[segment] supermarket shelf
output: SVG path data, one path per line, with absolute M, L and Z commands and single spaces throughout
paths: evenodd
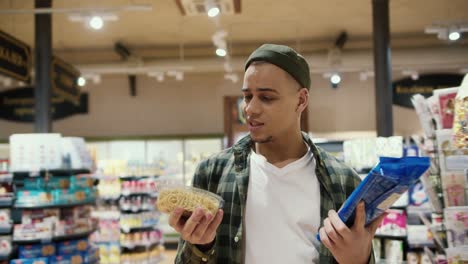
M 155 246 L 159 245 L 163 245 L 165 241 L 161 240 L 159 241 L 152 242 L 146 245 L 133 245 L 120 243 L 121 247 L 129 250 L 133 250 L 142 248 L 143 249 L 148 249 Z
M 140 208 L 136 210 L 128 209 L 124 209 L 120 207 L 120 211 L 123 213 L 128 214 L 135 214 L 145 212 L 155 212 L 157 211 L 153 208 Z
M 0 208 L 8 208 L 12 206 L 13 204 L 13 197 L 2 197 L 4 198 L 0 198 Z
M 376 238 L 388 239 L 399 240 L 406 240 L 407 238 L 407 236 L 396 236 L 390 235 L 376 234 L 375 237 Z
M 15 240 L 14 238 L 13 242 L 19 245 L 25 245 L 42 243 L 57 242 L 72 240 L 75 240 L 88 237 L 89 236 L 94 232 L 96 231 L 96 229 L 92 229 L 92 230 L 85 232 L 81 233 L 58 236 L 51 238 L 36 239 L 20 240 Z
M 12 174 L 0 174 L 0 183 L 10 183 L 12 182 L 13 176 Z
M 121 176 L 120 179 L 125 181 L 128 180 L 132 180 L 149 179 L 155 179 L 159 177 L 159 175 L 153 175 L 155 176 L 147 175 L 142 175 L 140 176 Z
M 157 192 L 152 193 L 148 192 L 122 192 L 122 196 L 126 197 L 133 196 L 144 196 L 142 195 L 149 196 L 155 198 L 159 195 L 158 194 Z
M 12 226 L 10 225 L 11 226 L 1 227 L 0 228 L 0 235 L 7 235 L 12 233 Z
M 53 169 L 55 170 L 50 170 L 30 171 L 20 171 L 12 172 L 14 178 L 19 177 L 19 178 L 24 177 L 22 178 L 31 177 L 44 176 L 47 174 L 55 176 L 70 176 L 80 174 L 87 174 L 91 172 L 89 169 Z
M 19 209 L 40 209 L 59 208 L 66 208 L 84 205 L 91 205 L 95 204 L 95 199 L 86 201 L 72 203 L 60 204 L 52 204 L 46 205 L 42 204 L 36 205 L 38 204 L 16 204 L 15 203 L 14 208 Z
M 392 206 L 388 209 L 402 210 L 406 210 L 407 208 L 407 206 Z
M 0 255 L 0 261 L 6 261 L 10 259 L 10 254 L 8 255 Z
M 107 210 L 109 211 L 92 211 L 91 213 L 91 217 L 94 218 L 112 220 L 118 220 L 120 217 L 120 212 L 118 211 L 113 211 Z
M 156 228 L 156 224 L 154 225 L 145 226 L 139 227 L 129 227 L 121 226 L 120 228 L 123 233 L 130 233 L 134 232 L 149 231 L 154 230 Z

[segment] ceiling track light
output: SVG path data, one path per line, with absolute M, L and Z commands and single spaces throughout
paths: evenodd
M 468 32 L 468 22 L 464 23 L 435 23 L 432 25 L 425 28 L 425 33 L 428 34 L 436 34 L 438 38 L 442 40 L 455 41 L 459 40 L 461 37 L 463 32 Z

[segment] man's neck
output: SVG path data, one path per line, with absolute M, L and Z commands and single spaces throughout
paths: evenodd
M 255 152 L 265 157 L 269 163 L 273 164 L 277 167 L 281 168 L 298 159 L 299 159 L 305 155 L 308 149 L 303 139 L 300 131 L 298 131 L 293 134 L 280 138 L 274 138 L 272 142 L 264 143 L 255 143 Z

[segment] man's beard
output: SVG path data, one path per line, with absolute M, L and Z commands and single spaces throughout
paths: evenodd
M 252 138 L 252 141 L 255 143 L 263 144 L 265 143 L 269 143 L 273 141 L 273 136 L 268 136 L 267 138 L 263 139 L 256 139 Z

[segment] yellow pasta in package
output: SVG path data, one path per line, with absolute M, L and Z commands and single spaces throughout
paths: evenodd
M 158 185 L 158 192 L 157 209 L 161 212 L 169 214 L 178 207 L 182 207 L 188 212 L 192 212 L 198 207 L 202 208 L 205 212 L 209 212 L 213 215 L 215 215 L 219 209 L 223 207 L 224 201 L 220 196 L 202 189 L 186 186 L 179 184 L 160 182 Z
M 455 99 L 454 118 L 453 129 L 454 137 L 454 145 L 455 147 L 464 149 L 468 148 L 468 73 L 464 78 L 462 84 L 459 88 L 457 95 Z

